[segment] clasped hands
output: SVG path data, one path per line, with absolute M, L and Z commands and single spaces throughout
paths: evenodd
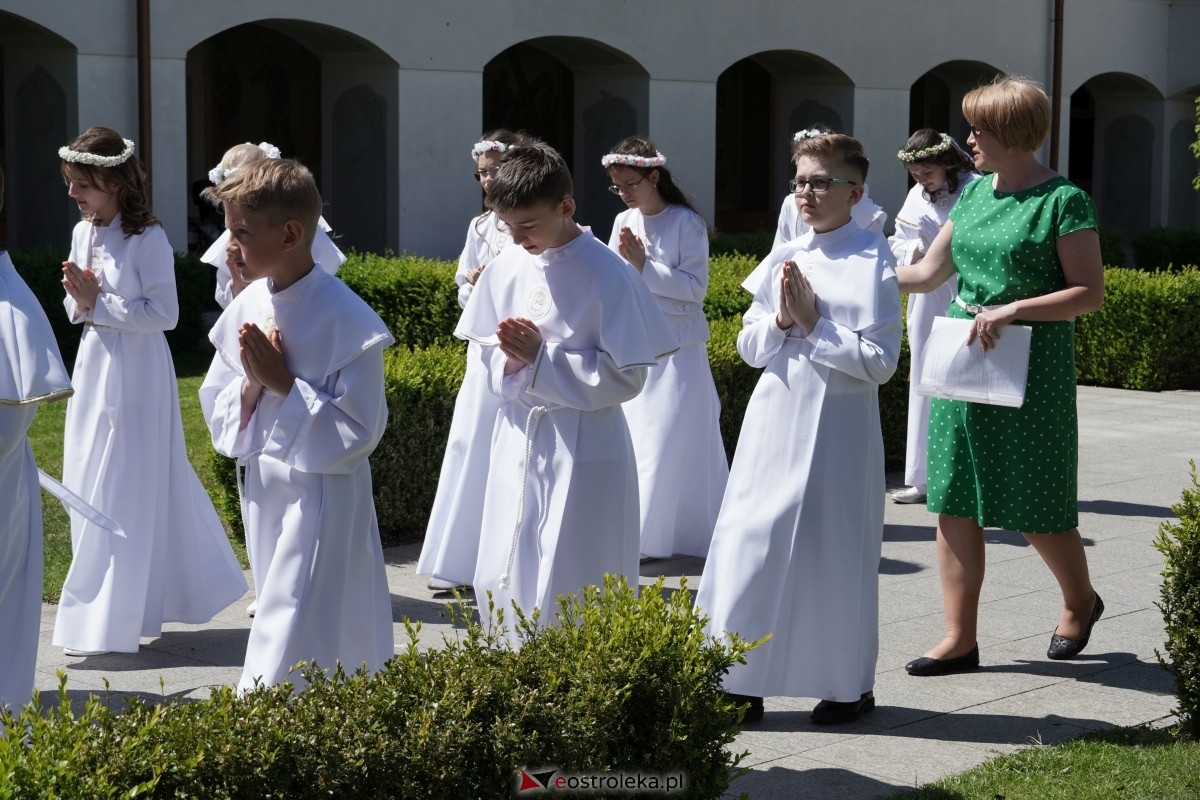
M 793 260 L 784 261 L 780 287 L 779 310 L 776 316 L 776 325 L 783 330 L 787 330 L 798 323 L 806 336 L 812 332 L 820 318 L 816 306 L 816 295 L 809 281 Z
M 629 227 L 621 227 L 618 246 L 619 254 L 639 272 L 643 271 L 647 257 L 645 243 L 635 235 Z
M 73 299 L 81 312 L 86 312 L 94 308 L 100 291 L 99 279 L 91 269 L 80 268 L 75 262 L 65 260 L 62 264 L 63 277 L 61 282 L 68 295 Z
M 288 370 L 283 352 L 281 338 L 277 328 L 273 328 L 269 333 L 264 333 L 255 323 L 244 323 L 239 330 L 240 357 L 247 382 L 251 390 L 260 390 L 264 387 L 282 396 L 286 396 L 290 392 L 295 380 L 294 375 Z
M 532 365 L 536 359 L 543 340 L 539 329 L 530 319 L 511 317 L 500 321 L 497 331 L 499 348 L 508 357 L 504 370 L 505 374 L 512 374 L 527 365 Z

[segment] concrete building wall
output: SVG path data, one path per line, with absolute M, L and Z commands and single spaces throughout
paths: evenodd
M 631 109 L 639 131 L 655 138 L 680 180 L 712 222 L 717 206 L 717 84 L 725 70 L 747 58 L 765 67 L 771 81 L 771 138 L 753 146 L 771 149 L 770 192 L 781 196 L 788 171 L 786 147 L 793 109 L 810 100 L 835 108 L 872 157 L 871 196 L 893 215 L 904 197 L 908 179 L 893 155 L 908 135 L 913 84 L 932 71 L 963 62 L 1030 76 L 1050 86 L 1053 59 L 1053 0 L 927 0 L 919 8 L 886 0 L 854 0 L 837 4 L 775 0 L 663 0 L 649 5 L 607 0 L 584 4 L 524 0 L 514 13 L 487 2 L 270 0 L 200 4 L 178 0 L 153 0 L 151 7 L 153 182 L 156 209 L 178 249 L 186 243 L 191 184 L 214 153 L 189 153 L 188 60 L 203 43 L 237 26 L 254 23 L 280 33 L 315 55 L 321 65 L 319 177 L 336 228 L 338 215 L 363 217 L 363 236 L 395 250 L 447 257 L 460 249 L 466 222 L 481 204 L 465 152 L 483 129 L 483 69 L 494 57 L 520 42 L 537 42 L 574 73 L 573 168 L 598 224 L 617 209 L 603 196 L 604 175 L 594 160 L 600 137 L 620 128 L 619 115 L 603 116 L 599 134 L 587 114 L 612 98 Z M 1132 115 L 1147 121 L 1151 151 L 1132 160 L 1151 165 L 1146 204 L 1150 225 L 1180 218 L 1183 198 L 1170 177 L 1172 139 L 1200 87 L 1200 0 L 1066 0 L 1062 80 L 1064 99 L 1059 156 L 1065 172 L 1070 94 L 1085 86 L 1098 89 L 1094 155 L 1095 193 L 1103 205 L 1105 180 L 1115 181 L 1111 148 L 1122 136 L 1104 136 L 1113 120 Z M 65 92 L 68 138 L 87 124 L 107 124 L 134 138 L 138 130 L 136 4 L 117 0 L 0 0 L 0 49 L 3 53 L 5 121 L 1 144 L 9 176 L 38 123 L 13 110 L 19 86 L 39 67 Z M 361 144 L 382 149 L 370 198 L 353 198 L 353 183 L 336 171 L 364 168 L 352 130 L 337 125 L 338 98 L 366 115 L 377 105 L 381 131 Z M 16 245 L 37 227 L 22 217 L 22 203 L 37 203 L 36 187 L 9 180 L 8 238 Z M 949 80 L 951 128 L 962 121 L 953 107 L 968 84 Z M 841 78 L 831 81 L 804 71 L 822 64 Z

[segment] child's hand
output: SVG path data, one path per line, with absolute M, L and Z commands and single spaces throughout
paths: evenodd
M 269 335 L 264 333 L 253 323 L 244 323 L 239 332 L 240 353 L 247 380 L 252 383 L 262 385 L 278 394 L 286 396 L 292 388 L 295 378 L 287 368 L 283 353 L 281 339 L 278 329 L 273 329 Z
M 500 349 L 509 358 L 505 368 L 506 374 L 511 374 L 526 365 L 532 364 L 537 356 L 542 344 L 542 337 L 538 328 L 532 321 L 522 318 L 509 318 L 500 322 L 497 331 Z
M 799 269 L 794 261 L 788 260 L 784 264 L 780 288 L 780 310 L 777 316 L 777 323 L 781 329 L 787 329 L 797 322 L 807 336 L 817 324 L 819 315 L 816 309 L 816 296 L 808 280 Z
M 230 290 L 234 298 L 245 288 L 250 284 L 244 279 L 237 265 L 236 259 L 231 254 L 227 254 L 226 259 L 226 266 L 231 276 Z
M 475 285 L 479 277 L 486 266 L 485 264 L 476 268 L 469 270 L 466 276 L 467 283 L 471 285 Z
M 639 273 L 643 271 L 646 259 L 646 246 L 628 227 L 622 227 L 621 229 L 618 247 L 620 255 L 636 268 Z
M 100 292 L 99 279 L 90 269 L 82 269 L 72 261 L 64 261 L 62 265 L 63 278 L 61 282 L 69 296 L 73 299 L 80 310 L 85 312 L 95 307 L 97 297 Z

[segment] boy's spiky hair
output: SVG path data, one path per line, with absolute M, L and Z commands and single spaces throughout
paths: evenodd
M 559 203 L 562 199 L 573 196 L 573 182 L 570 172 L 563 158 L 553 147 L 538 139 L 525 139 L 510 147 L 503 155 L 499 168 L 486 196 L 486 205 L 495 212 L 503 213 L 534 205 Z

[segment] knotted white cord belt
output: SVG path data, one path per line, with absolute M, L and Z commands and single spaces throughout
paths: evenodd
M 525 428 L 525 442 L 524 463 L 522 472 L 521 491 L 516 519 L 511 539 L 506 568 L 500 578 L 499 585 L 501 589 L 508 589 L 518 541 L 523 522 L 528 484 L 531 467 L 533 440 L 542 417 L 549 409 L 545 406 L 536 406 L 531 408 L 527 417 Z

